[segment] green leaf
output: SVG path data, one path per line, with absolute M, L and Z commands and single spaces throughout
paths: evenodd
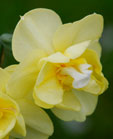
M 8 33 L 1 35 L 0 38 L 0 65 L 3 69 L 4 68 L 12 64 L 17 64 L 18 63 L 14 58 L 12 52 L 11 42 L 12 38 L 12 34 L 6 34 Z

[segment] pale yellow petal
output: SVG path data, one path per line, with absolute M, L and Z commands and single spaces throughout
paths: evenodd
M 87 16 L 84 18 L 80 20 L 73 23 L 66 24 L 59 26 L 59 27 L 55 33 L 53 40 L 53 43 L 56 51 L 59 51 L 64 52 L 66 49 L 67 48 L 75 44 L 89 40 L 95 40 L 99 39 L 102 33 L 103 29 L 103 17 L 101 15 L 97 14 L 92 14 L 88 16 Z
M 89 115 L 93 113 L 97 104 L 98 97 L 91 94 L 85 92 L 81 92 L 76 90 L 75 92 L 74 90 L 74 92 L 76 96 L 79 100 L 81 105 L 81 110 L 79 112 L 75 111 L 64 110 L 56 108 L 53 108 L 52 111 L 57 117 L 65 121 L 71 121 L 73 120 L 78 121 L 80 122 L 85 121 L 87 115 Z
M 38 51 L 32 51 L 30 55 L 22 62 L 17 66 L 16 70 L 12 75 L 8 82 L 7 89 L 6 87 L 7 91 L 8 95 L 9 95 L 14 98 L 21 98 L 26 95 L 33 90 L 34 85 L 40 69 L 40 64 L 38 63 L 40 59 L 44 54 L 42 51 L 36 50 Z
M 5 94 L 1 92 L 0 93 L 0 110 L 2 113 L 1 117 L 0 118 L 0 137 L 1 139 L 7 136 L 12 129 L 14 128 L 16 121 L 16 117 L 19 112 L 19 108 L 16 102 L 10 98 L 10 97 Z
M 35 9 L 30 11 L 23 16 L 21 18 L 15 29 L 12 41 L 12 46 L 14 57 L 15 57 L 17 61 L 22 61 L 24 58 L 26 54 L 30 53 L 33 49 L 37 49 L 38 48 L 42 49 L 48 53 L 49 54 L 54 52 L 54 49 L 52 45 L 52 41 L 53 35 L 56 30 L 62 23 L 60 18 L 54 11 L 47 9 Z
M 70 59 L 71 58 L 67 57 L 61 53 L 60 52 L 56 52 L 58 53 L 55 53 L 49 56 L 42 59 L 43 60 L 53 63 L 68 63 Z
M 102 70 L 102 66 L 100 62 L 100 59 L 95 51 L 91 49 L 87 49 L 83 54 L 84 55 L 80 56 L 86 59 L 88 64 L 92 65 L 93 71 L 95 71 L 95 72 L 100 74 Z
M 20 115 L 20 110 L 18 104 L 11 98 L 5 94 L 1 92 L 0 93 L 0 108 L 3 112 L 2 116 L 1 114 L 0 123 L 0 134 L 1 134 L 5 136 L 11 131 L 14 130 L 19 134 L 22 134 L 20 135 L 25 136 L 26 132 L 25 129 L 25 125 L 24 120 L 21 114 Z
M 73 92 L 74 92 L 76 96 L 79 100 L 82 106 L 81 107 L 82 109 L 81 110 L 83 114 L 88 115 L 92 114 L 94 111 L 97 105 L 98 100 L 98 96 L 93 95 L 89 93 L 82 91 L 73 90 Z
M 25 123 L 23 117 L 21 114 L 17 114 L 19 115 L 16 117 L 16 123 L 14 129 L 13 128 L 14 132 L 15 132 L 20 135 L 23 136 L 27 135 L 26 134 L 26 132 Z
M 5 137 L 14 127 L 16 122 L 16 117 L 15 117 L 13 113 L 13 115 L 11 114 L 6 113 L 5 115 L 4 113 L 4 118 L 0 119 L 0 137 L 1 139 Z
M 76 44 L 66 49 L 66 51 L 64 53 L 65 55 L 72 59 L 75 59 L 81 56 L 89 45 L 90 45 L 90 41 L 84 41 L 84 42 Z
M 109 87 L 109 83 L 108 80 L 103 76 L 105 75 L 101 74 L 100 81 L 101 83 L 102 81 L 101 87 L 102 85 L 101 89 L 102 87 L 100 94 L 101 94 L 105 91 L 107 91 L 105 90 Z
M 13 64 L 15 65 L 11 65 L 5 68 L 4 70 L 10 74 L 11 75 L 16 69 L 18 64 Z
M 52 77 L 50 78 L 42 83 L 42 84 L 35 86 L 35 90 L 36 96 L 37 97 L 42 101 L 48 104 L 55 105 L 61 103 L 63 95 L 63 90 L 61 86 L 56 78 L 57 77 Z
M 10 97 L 4 93 L 3 94 L 0 90 L 0 107 L 3 108 L 9 108 L 9 110 L 11 110 L 14 114 L 15 112 L 15 117 L 20 111 L 18 104 Z
M 74 121 L 72 120 L 79 121 L 80 122 L 85 121 L 86 117 L 81 111 L 79 112 L 74 111 L 70 110 L 65 110 L 57 108 L 53 108 L 51 109 L 52 111 L 56 116 L 57 117 L 62 120 L 67 121 Z
M 46 62 L 48 63 L 45 63 L 40 72 L 37 79 L 36 84 L 34 88 L 34 92 L 36 97 L 45 103 L 52 105 L 54 105 L 60 103 L 62 101 L 63 91 L 63 90 L 58 81 L 56 77 L 55 72 L 56 69 L 54 65 L 50 63 Z
M 92 76 L 88 84 L 83 88 L 82 89 L 87 92 L 91 93 L 95 95 L 99 95 L 100 90 L 101 92 L 101 87 L 96 80 L 97 79 L 93 76 Z
M 54 105 L 48 104 L 42 101 L 37 97 L 35 92 L 34 91 L 33 96 L 35 104 L 39 106 L 40 107 L 47 109 L 49 109 L 53 107 L 54 107 Z
M 76 32 L 77 31 L 73 29 L 75 28 L 74 25 L 71 23 L 67 23 L 69 24 L 66 24 L 59 26 L 56 32 L 55 33 L 53 40 L 53 44 L 56 51 L 64 52 L 64 50 L 73 44 L 73 40 L 75 36 Z
M 99 57 L 100 58 L 101 57 L 101 53 L 102 49 L 100 43 L 97 41 L 92 41 L 89 46 L 88 48 L 94 50 L 97 54 Z
M 36 86 L 39 85 L 48 79 L 55 76 L 56 72 L 55 74 L 56 69 L 54 65 L 51 63 L 47 62 L 45 63 L 44 63 L 38 75 L 36 83 Z
M 38 131 L 33 128 L 32 128 L 29 126 L 27 126 L 27 134 L 25 138 L 23 139 L 48 139 L 49 135 L 42 133 Z
M 69 110 L 80 111 L 81 107 L 81 105 L 78 99 L 71 90 L 69 91 L 65 91 L 63 96 L 63 100 L 60 104 L 56 105 L 56 108 L 64 109 L 65 110 Z
M 32 128 L 37 131 L 47 135 L 52 135 L 53 131 L 53 125 L 49 117 L 44 111 L 45 110 L 43 110 L 37 106 L 31 101 L 23 100 L 19 100 L 18 102 L 22 113 L 25 120 L 26 125 L 27 125 L 31 128 Z
M 100 62 L 100 58 L 99 57 L 95 51 L 96 50 L 87 49 L 83 55 L 81 56 L 83 57 L 87 60 L 88 64 L 92 65 L 92 69 L 93 71 L 90 81 L 87 86 L 84 87 L 83 90 L 90 93 L 97 95 L 102 94 L 108 87 L 108 82 L 104 76 L 103 77 L 102 70 L 102 66 Z
M 108 84 L 109 86 L 107 79 L 102 75 L 104 74 L 97 74 L 95 73 L 96 76 L 93 75 L 90 80 L 87 86 L 86 86 L 82 89 L 87 92 L 91 93 L 95 95 L 99 95 L 103 93 L 108 87 Z
M 10 76 L 9 75 L 6 71 L 1 68 L 0 69 L 0 91 L 6 92 L 5 91 L 6 84 L 8 81 Z
M 17 133 L 13 130 L 10 132 L 10 138 L 13 139 L 18 139 L 16 138 L 20 139 L 23 139 L 24 137 Z
M 20 135 L 15 133 L 16 132 L 11 132 L 11 133 L 10 136 L 11 134 L 10 139 L 18 139 L 16 138 L 21 139 L 48 139 L 49 135 L 48 135 L 37 130 L 27 125 L 26 124 L 26 129 L 27 133 L 25 137 L 21 136 Z
M 74 42 L 72 43 L 77 43 L 88 40 L 96 40 L 100 38 L 103 31 L 103 17 L 101 15 L 97 14 L 93 13 L 95 14 L 92 14 L 88 16 L 87 16 L 81 20 L 77 22 L 73 23 L 75 24 L 75 28 L 77 32 L 75 38 L 74 37 Z

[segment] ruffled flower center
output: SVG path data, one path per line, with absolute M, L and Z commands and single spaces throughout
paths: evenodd
M 90 80 L 91 75 L 92 71 L 91 65 L 89 64 L 87 64 L 86 60 L 82 58 L 79 58 L 75 60 L 71 60 L 69 63 L 59 64 L 57 66 L 56 74 L 59 81 L 66 90 L 72 88 L 78 89 L 82 88 L 86 86 Z

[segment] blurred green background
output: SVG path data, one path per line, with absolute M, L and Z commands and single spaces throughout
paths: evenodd
M 109 82 L 110 83 L 109 88 L 104 94 L 99 97 L 99 100 L 97 108 L 93 115 L 89 116 L 86 121 L 82 123 L 74 122 L 64 122 L 58 119 L 54 116 L 51 113 L 51 119 L 52 117 L 55 127 L 55 131 L 53 135 L 50 139 L 96 139 L 100 138 L 107 139 L 113 139 L 113 73 L 112 75 L 113 69 L 113 0 L 60 0 L 0 0 L 0 35 L 4 33 L 13 33 L 13 31 L 20 17 L 19 16 L 32 9 L 37 8 L 47 8 L 52 9 L 58 13 L 61 16 L 63 23 L 72 22 L 76 20 L 78 20 L 87 15 L 95 12 L 103 15 L 105 23 L 103 35 L 101 39 L 102 48 L 103 48 L 101 61 L 103 65 L 103 71 Z M 4 52 L 5 53 L 4 57 L 4 61 L 2 64 L 3 68 L 4 67 L 13 63 L 15 63 L 10 48 L 10 44 L 6 43 L 4 44 L 6 44 Z M 2 51 L 2 47 L 0 47 L 0 52 Z

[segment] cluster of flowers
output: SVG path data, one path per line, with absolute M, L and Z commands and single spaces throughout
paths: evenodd
M 12 48 L 13 54 L 15 58 L 20 64 L 12 65 L 4 69 L 0 68 L 0 139 L 8 139 L 10 136 L 19 138 L 32 139 L 46 139 L 53 134 L 53 126 L 52 122 L 47 114 L 43 109 L 49 109 L 59 118 L 63 120 L 68 121 L 75 120 L 80 122 L 85 120 L 87 115 L 92 114 L 97 104 L 98 96 L 104 92 L 108 86 L 108 82 L 107 81 L 102 73 L 102 67 L 100 61 L 101 51 L 101 47 L 99 43 L 99 39 L 101 36 L 103 29 L 103 19 L 101 15 L 95 14 L 90 15 L 76 22 L 66 24 L 62 24 L 60 17 L 56 13 L 51 10 L 45 9 L 36 9 L 29 12 L 22 16 L 14 31 L 12 42 Z

